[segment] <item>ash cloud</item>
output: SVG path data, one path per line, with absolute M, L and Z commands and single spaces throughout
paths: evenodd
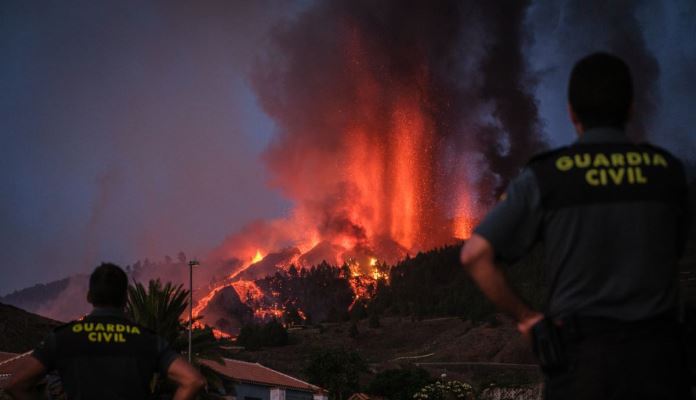
M 403 98 L 416 99 L 404 116 L 422 113 L 424 138 L 419 138 L 420 159 L 416 160 L 420 190 L 418 199 L 426 236 L 441 240 L 445 234 L 437 230 L 456 208 L 454 194 L 461 183 L 482 205 L 487 205 L 527 158 L 544 147 L 539 135 L 536 105 L 530 90 L 535 85 L 528 72 L 523 52 L 525 41 L 523 25 L 528 2 L 516 2 L 505 7 L 473 1 L 413 2 L 391 1 L 334 1 L 315 3 L 306 11 L 276 29 L 272 46 L 259 60 L 252 78 L 263 108 L 278 123 L 278 130 L 265 155 L 274 183 L 292 199 L 302 204 L 321 204 L 324 195 L 332 196 L 355 177 L 344 172 L 352 163 L 348 158 L 353 144 L 351 132 L 362 129 L 367 130 L 368 141 L 382 164 L 381 171 L 387 171 L 408 154 L 399 154 L 399 139 L 394 139 L 393 115 Z M 383 178 L 381 187 L 369 194 L 386 202 L 403 188 L 393 181 Z M 483 162 L 471 163 L 459 161 L 483 153 Z
M 696 58 L 696 49 L 689 39 L 695 32 L 690 22 L 696 14 L 696 8 L 692 2 L 678 1 L 661 2 L 633 1 L 612 2 L 571 0 L 562 2 L 535 1 L 529 11 L 527 26 L 534 39 L 526 52 L 538 79 L 536 94 L 540 104 L 540 113 L 545 125 L 545 134 L 554 145 L 570 141 L 575 137 L 567 116 L 567 81 L 573 64 L 583 56 L 596 51 L 609 51 L 625 59 L 632 69 L 635 89 L 635 111 L 627 132 L 635 139 L 653 141 L 665 146 L 683 158 L 693 158 L 696 153 L 696 138 L 691 129 L 696 121 L 687 108 L 696 106 L 692 96 L 686 94 L 696 81 L 686 71 Z

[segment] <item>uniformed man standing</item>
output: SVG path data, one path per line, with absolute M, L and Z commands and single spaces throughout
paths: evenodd
M 149 386 L 155 371 L 163 374 L 179 385 L 174 399 L 193 399 L 205 383 L 200 373 L 169 347 L 165 341 L 143 327 L 127 319 L 123 311 L 126 304 L 128 280 L 124 270 L 113 264 L 102 264 L 90 275 L 88 300 L 94 307 L 93 311 L 83 319 L 66 324 L 54 330 L 28 358 L 22 371 L 13 376 L 7 391 L 18 399 L 30 398 L 31 392 L 37 381 L 49 371 L 56 370 L 60 376 L 67 399 L 88 399 L 121 400 L 144 399 L 149 397 Z
M 676 311 L 678 304 L 678 261 L 686 241 L 688 205 L 686 179 L 681 163 L 666 151 L 651 145 L 632 143 L 625 134 L 625 127 L 632 111 L 633 89 L 629 68 L 621 59 L 605 53 L 596 53 L 580 60 L 572 70 L 568 92 L 570 116 L 579 138 L 571 145 L 534 157 L 511 183 L 499 204 L 488 214 L 462 249 L 461 261 L 483 292 L 502 310 L 514 317 L 522 334 L 532 338 L 546 376 L 546 397 L 552 399 L 680 399 L 691 398 L 683 377 L 683 355 Z M 531 309 L 510 287 L 503 272 L 495 265 L 496 260 L 513 261 L 526 254 L 539 241 L 544 243 L 545 274 L 549 291 L 549 299 L 544 313 Z

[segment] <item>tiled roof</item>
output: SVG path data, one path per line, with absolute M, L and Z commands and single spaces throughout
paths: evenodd
M 203 363 L 222 375 L 236 381 L 261 385 L 308 391 L 315 393 L 324 393 L 323 389 L 319 387 L 269 368 L 257 363 L 252 363 L 224 358 L 224 365 L 203 359 Z

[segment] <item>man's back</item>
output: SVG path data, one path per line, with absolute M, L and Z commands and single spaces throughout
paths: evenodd
M 97 309 L 85 318 L 59 327 L 34 351 L 34 357 L 43 363 L 49 370 L 55 368 L 61 377 L 64 389 L 69 399 L 143 399 L 148 397 L 150 382 L 155 372 L 165 373 L 178 354 L 168 348 L 165 342 L 151 332 L 127 319 L 119 310 L 107 309 Z
M 618 57 L 605 53 L 594 53 L 578 61 L 571 72 L 568 88 L 568 110 L 579 139 L 575 144 L 534 158 L 507 189 L 507 196 L 484 219 L 462 250 L 461 261 L 482 290 L 495 304 L 518 321 L 518 331 L 533 340 L 546 380 L 546 399 L 690 399 L 686 382 L 681 334 L 677 319 L 677 261 L 683 249 L 688 227 L 688 202 L 685 176 L 681 164 L 667 152 L 650 145 L 631 144 L 624 133 L 633 111 L 633 84 L 629 67 Z M 545 264 L 550 295 L 545 313 L 535 310 L 515 293 L 504 274 L 495 264 L 497 259 L 515 260 L 529 252 L 533 243 L 543 241 L 546 254 Z
M 687 195 L 683 170 L 680 162 L 665 151 L 650 145 L 629 144 L 621 131 L 604 128 L 589 131 L 575 144 L 533 159 L 529 166 L 536 180 L 538 209 L 542 210 L 539 224 L 545 242 L 548 285 L 552 290 L 548 313 L 552 315 L 576 314 L 624 320 L 643 320 L 674 311 L 677 303 L 676 267 L 684 236 Z

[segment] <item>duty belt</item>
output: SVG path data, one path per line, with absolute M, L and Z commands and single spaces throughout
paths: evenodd
M 662 328 L 675 328 L 679 325 L 674 313 L 667 313 L 662 315 L 648 319 L 635 321 L 624 321 L 610 318 L 576 315 L 567 316 L 559 319 L 561 335 L 564 339 L 571 340 L 579 340 L 587 337 L 611 333 L 626 332 L 640 332 L 647 329 Z

